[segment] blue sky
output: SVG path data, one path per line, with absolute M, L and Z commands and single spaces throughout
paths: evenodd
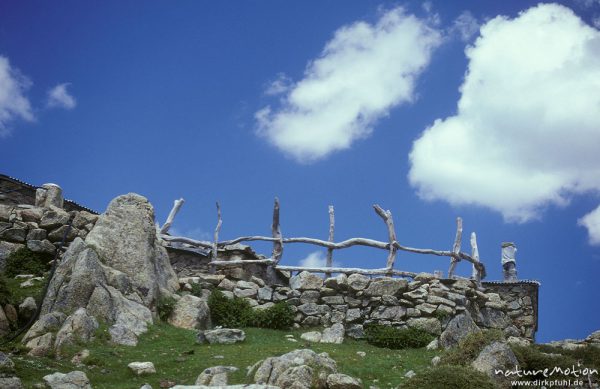
M 501 279 L 500 242 L 516 242 L 519 277 L 541 281 L 539 341 L 583 337 L 600 327 L 597 278 L 600 273 L 600 152 L 600 1 L 581 0 L 539 5 L 526 1 L 455 1 L 451 2 L 319 1 L 126 2 L 108 1 L 93 5 L 77 1 L 0 3 L 0 171 L 34 184 L 57 182 L 68 197 L 102 212 L 112 197 L 131 191 L 146 195 L 154 205 L 158 219 L 164 221 L 176 197 L 187 199 L 173 226 L 178 232 L 197 238 L 209 238 L 216 223 L 215 200 L 222 204 L 224 239 L 250 234 L 269 234 L 273 197 L 280 197 L 283 236 L 328 237 L 328 204 L 336 209 L 336 240 L 359 236 L 386 240 L 386 228 L 370 207 L 376 202 L 393 212 L 399 242 L 413 247 L 451 249 L 457 216 L 464 218 L 463 248 L 468 249 L 468 233 L 477 231 L 480 253 L 491 279 Z M 339 266 L 383 267 L 387 253 L 372 249 L 354 248 L 334 253 Z M 395 268 L 413 271 L 448 270 L 448 259 L 399 253 Z M 313 246 L 286 246 L 282 263 L 295 264 L 306 258 L 323 258 Z M 471 267 L 461 262 L 457 274 L 468 276 Z M 269 245 L 256 244 L 257 251 L 269 254 Z

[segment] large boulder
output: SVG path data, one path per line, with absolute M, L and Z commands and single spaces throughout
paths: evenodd
M 151 306 L 155 301 L 161 288 L 172 292 L 179 288 L 178 279 L 170 264 L 166 249 L 162 246 L 157 237 L 155 224 L 154 209 L 147 199 L 139 195 L 130 193 L 118 197 L 111 201 L 105 213 L 99 216 L 94 227 L 86 237 L 86 243 L 94 248 L 102 259 L 103 264 L 127 275 L 131 283 L 131 288 L 139 295 L 145 306 Z
M 475 323 L 468 312 L 457 315 L 451 319 L 445 329 L 441 334 L 439 341 L 440 346 L 447 348 L 453 347 L 459 343 L 459 341 L 471 333 L 481 331 Z
M 208 343 L 213 344 L 231 344 L 244 341 L 246 336 L 244 331 L 239 329 L 218 328 L 212 330 L 204 331 L 200 331 L 198 335 L 198 340 L 205 339 Z
M 511 376 L 507 376 L 501 373 L 496 374 L 496 370 L 507 371 L 514 371 L 514 369 L 518 363 L 518 361 L 510 346 L 503 342 L 493 342 L 482 350 L 476 359 L 471 364 L 474 369 L 486 374 L 501 387 L 510 387 Z
M 168 319 L 168 323 L 176 327 L 188 329 L 206 329 L 210 327 L 210 314 L 208 306 L 206 302 L 198 297 L 191 295 L 185 295 L 178 300 L 174 309 Z
M 98 217 L 95 225 L 84 240 L 77 238 L 70 244 L 55 272 L 42 305 L 41 314 L 45 315 L 56 312 L 68 315 L 75 313 L 79 308 L 85 308 L 86 312 L 100 322 L 120 325 L 127 329 L 127 333 L 141 334 L 147 330 L 147 325 L 152 323 L 157 311 L 157 306 L 160 296 L 172 294 L 179 286 L 177 278 L 170 264 L 166 250 L 158 239 L 154 223 L 154 211 L 147 199 L 136 194 L 127 194 L 115 198 L 110 204 L 106 212 Z M 25 338 L 31 338 L 30 332 L 36 328 L 35 324 Z
M 85 308 L 79 308 L 75 313 L 68 317 L 66 319 L 58 332 L 57 331 L 55 342 L 55 347 L 57 350 L 66 345 L 73 344 L 77 341 L 87 342 L 93 338 L 95 332 L 99 325 L 96 319 L 92 316 L 90 316 Z
M 263 361 L 255 372 L 254 379 L 257 384 L 268 384 L 278 386 L 282 388 L 292 387 L 299 389 L 309 389 L 312 387 L 326 387 L 327 376 L 333 373 L 337 373 L 337 369 L 336 362 L 325 353 L 318 354 L 312 350 L 308 349 L 298 349 L 277 357 L 270 357 Z

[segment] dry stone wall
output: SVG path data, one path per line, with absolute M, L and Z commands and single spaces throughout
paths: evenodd
M 291 305 L 296 313 L 295 322 L 298 327 L 329 326 L 336 323 L 344 324 L 347 336 L 359 338 L 364 337 L 364 326 L 369 323 L 376 323 L 400 328 L 407 327 L 421 328 L 437 335 L 441 334 L 454 317 L 469 316 L 480 329 L 500 329 L 507 335 L 534 340 L 537 317 L 528 318 L 527 312 L 534 312 L 536 301 L 528 293 L 537 293 L 537 283 L 521 289 L 523 297 L 519 297 L 520 310 L 524 315 L 516 314 L 514 297 L 519 293 L 511 291 L 519 285 L 485 288 L 478 287 L 473 281 L 465 279 L 436 279 L 433 274 L 421 273 L 411 281 L 405 279 L 385 277 L 371 278 L 361 274 L 341 275 L 325 279 L 313 273 L 303 272 L 290 278 L 288 283 L 281 285 L 268 285 L 260 278 L 254 276 L 248 279 L 239 279 L 225 274 L 207 274 L 179 279 L 184 288 L 190 288 L 192 282 L 199 282 L 208 290 L 216 287 L 231 297 L 235 296 L 247 299 L 255 309 L 264 309 L 279 301 L 285 301 Z M 511 290 L 508 294 L 504 289 Z
M 44 207 L 25 204 L 18 205 L 0 204 L 0 271 L 3 267 L 8 255 L 22 247 L 28 247 L 31 251 L 53 254 L 63 237 L 70 217 L 73 217 L 72 227 L 66 238 L 67 245 L 77 237 L 84 239 L 95 224 L 98 216 L 85 210 L 68 212 L 60 208 L 52 206 Z

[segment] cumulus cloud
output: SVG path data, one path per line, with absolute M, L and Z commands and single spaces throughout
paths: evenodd
M 479 24 L 476 18 L 468 11 L 464 11 L 455 19 L 450 30 L 451 33 L 454 33 L 459 35 L 462 41 L 466 42 L 471 40 L 471 38 L 475 36 L 479 30 Z
M 600 245 L 600 206 L 580 219 L 579 218 L 578 224 L 586 228 L 588 232 L 589 242 L 592 245 Z
M 500 16 L 488 21 L 481 29 L 481 36 L 465 51 L 469 62 L 455 116 L 435 120 L 414 143 L 409 157 L 411 165 L 409 179 L 422 198 L 430 200 L 441 199 L 453 204 L 477 204 L 501 212 L 506 220 L 522 222 L 538 217 L 542 208 L 550 204 L 565 205 L 574 194 L 600 190 L 600 42 L 600 32 L 584 23 L 568 8 L 554 4 L 542 4 L 522 12 L 515 20 Z
M 48 91 L 47 106 L 51 108 L 61 108 L 69 110 L 73 109 L 76 105 L 76 100 L 67 90 L 69 83 L 63 83 L 56 86 Z
M 34 121 L 34 116 L 30 103 L 24 93 L 31 87 L 31 82 L 16 69 L 11 67 L 9 59 L 0 55 L 0 137 L 7 136 L 10 132 L 10 126 L 12 122 L 18 119 L 29 121 Z
M 376 121 L 386 115 L 393 106 L 413 101 L 415 80 L 430 61 L 431 53 L 441 42 L 441 34 L 414 16 L 405 14 L 402 8 L 395 8 L 382 14 L 379 20 L 373 24 L 361 21 L 341 27 L 326 44 L 320 56 L 307 65 L 303 79 L 289 86 L 276 108 L 267 106 L 255 113 L 259 134 L 265 137 L 280 150 L 301 162 L 311 162 L 325 157 L 335 151 L 349 148 L 353 142 L 370 134 Z
M 299 266 L 308 267 L 326 267 L 326 254 L 322 251 L 316 251 L 311 253 L 306 257 L 299 262 Z M 337 265 L 334 260 L 333 262 L 332 267 L 338 266 Z

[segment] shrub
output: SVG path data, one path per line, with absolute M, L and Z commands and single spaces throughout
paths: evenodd
M 434 336 L 424 330 L 416 328 L 411 328 L 399 329 L 392 327 L 376 324 L 369 324 L 365 326 L 365 333 L 367 341 L 375 346 L 393 349 L 414 348 L 424 347 L 434 339 Z
M 191 285 L 191 289 L 190 293 L 194 296 L 198 297 L 202 297 L 202 288 L 200 284 L 198 283 L 193 282 L 189 285 Z
M 248 301 L 241 298 L 235 297 L 232 299 L 227 298 L 220 290 L 214 290 L 208 300 L 208 303 L 211 314 L 211 318 L 215 324 L 230 328 L 245 327 L 249 325 L 252 314 L 252 309 Z
M 166 321 L 173 311 L 177 302 L 174 297 L 170 296 L 161 296 L 158 301 L 157 308 L 158 313 L 159 317 L 162 321 Z
M 461 366 L 449 366 L 442 365 L 428 369 L 416 375 L 400 385 L 399 388 L 406 389 L 420 389 L 424 388 L 433 389 L 494 389 L 495 387 L 489 378 L 484 374 L 467 367 Z
M 441 363 L 448 365 L 466 365 L 475 360 L 481 351 L 488 345 L 496 341 L 505 339 L 503 333 L 499 330 L 485 330 L 483 331 L 471 333 L 461 340 L 457 346 L 447 351 L 445 355 L 442 356 Z
M 548 353 L 561 354 L 572 358 L 579 361 L 584 365 L 588 367 L 592 367 L 600 370 L 600 348 L 591 346 L 589 346 L 572 350 L 567 350 L 562 348 L 545 345 L 535 345 L 535 348 L 541 352 Z
M 52 255 L 45 253 L 37 253 L 32 251 L 25 247 L 23 247 L 10 254 L 7 258 L 4 271 L 7 277 L 13 277 L 19 274 L 33 274 L 40 277 L 46 271 L 50 269 L 50 262 L 54 259 Z
M 252 316 L 252 326 L 261 328 L 280 329 L 288 329 L 294 324 L 294 313 L 291 307 L 286 302 L 279 302 L 274 305 L 264 310 L 254 310 Z
M 255 327 L 277 329 L 287 329 L 293 325 L 294 314 L 290 306 L 284 302 L 280 302 L 271 307 L 264 310 L 253 310 L 247 300 L 237 297 L 230 299 L 225 296 L 220 290 L 215 289 L 207 301 L 211 312 L 211 318 L 215 324 L 230 328 Z

